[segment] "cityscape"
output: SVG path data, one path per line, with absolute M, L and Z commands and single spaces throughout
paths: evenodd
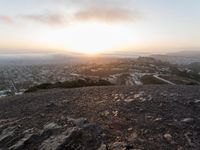
M 199 76 L 200 78 L 200 72 L 194 72 L 189 66 L 179 65 L 173 65 L 169 63 L 160 61 L 150 57 L 140 57 L 136 59 L 126 59 L 128 58 L 114 60 L 116 61 L 103 63 L 71 64 L 38 65 L 20 66 L 0 66 L 0 97 L 15 95 L 20 95 L 28 89 L 34 86 L 46 83 L 53 83 L 60 82 L 71 81 L 79 79 L 89 78 L 93 80 L 99 79 L 103 79 L 115 85 L 134 85 L 157 84 L 167 84 L 174 85 L 178 84 L 187 85 L 192 84 L 196 85 L 200 85 Z

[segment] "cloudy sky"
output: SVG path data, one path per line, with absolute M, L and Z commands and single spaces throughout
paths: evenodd
M 0 0 L 0 52 L 24 52 L 53 51 L 92 53 L 110 52 L 119 51 L 154 52 L 164 52 L 184 50 L 196 50 L 200 49 L 200 0 Z

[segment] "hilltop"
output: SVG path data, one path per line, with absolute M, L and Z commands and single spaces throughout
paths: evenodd
M 196 86 L 147 85 L 149 86 L 117 86 L 95 87 L 89 87 L 69 89 L 56 89 L 44 90 L 33 93 L 28 93 L 20 96 L 8 97 L 0 99 L 0 149 L 5 150 L 9 149 L 14 150 L 19 150 L 26 149 L 31 150 L 35 149 L 44 150 L 54 150 L 58 149 L 77 150 L 111 150 L 152 149 L 164 149 L 194 150 L 200 148 L 200 93 L 200 88 Z

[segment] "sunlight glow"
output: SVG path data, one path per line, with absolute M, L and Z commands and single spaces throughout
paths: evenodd
M 72 26 L 71 26 L 60 34 L 59 33 L 59 37 L 63 40 L 60 41 L 67 41 L 62 44 L 64 48 L 70 49 L 76 52 L 87 54 L 98 54 L 103 52 L 117 47 L 122 46 L 125 44 L 131 43 L 134 39 L 133 40 L 133 36 L 129 36 L 130 34 L 130 30 L 127 30 L 125 27 L 121 26 L 113 26 L 105 24 L 97 23 L 84 23 L 79 24 L 76 24 Z

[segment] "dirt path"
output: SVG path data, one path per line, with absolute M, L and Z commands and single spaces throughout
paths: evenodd
M 176 85 L 176 84 L 172 82 L 162 78 L 157 75 L 154 75 L 152 76 L 162 81 L 171 85 Z

